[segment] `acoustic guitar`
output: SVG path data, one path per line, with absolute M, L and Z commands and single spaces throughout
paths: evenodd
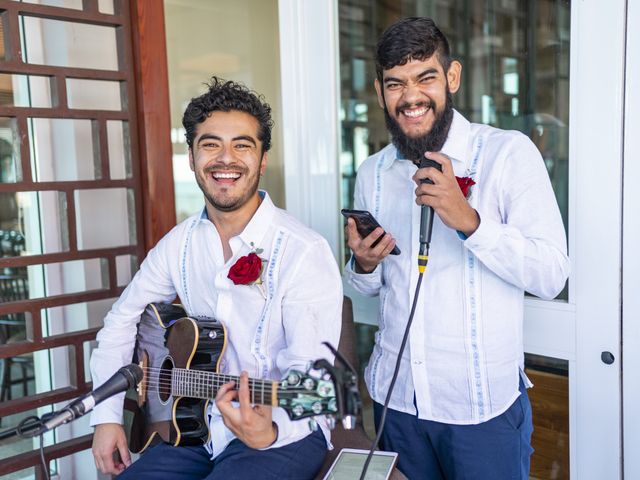
M 212 318 L 189 318 L 181 306 L 168 304 L 149 304 L 139 322 L 133 362 L 141 366 L 144 372 L 143 381 L 127 392 L 124 405 L 125 430 L 130 451 L 138 454 L 156 442 L 163 441 L 175 446 L 204 444 L 209 441 L 207 413 L 208 407 L 222 385 L 233 380 L 239 385 L 239 377 L 218 373 L 225 350 L 227 337 L 224 325 Z M 251 403 L 283 408 L 292 420 L 310 418 L 310 428 L 318 427 L 312 417 L 327 414 L 330 426 L 340 419 L 346 428 L 355 428 L 355 420 L 361 408 L 361 401 L 357 389 L 357 376 L 353 369 L 334 348 L 327 344 L 343 367 L 338 369 L 322 358 L 316 361 L 304 372 L 292 370 L 281 381 L 249 379 Z

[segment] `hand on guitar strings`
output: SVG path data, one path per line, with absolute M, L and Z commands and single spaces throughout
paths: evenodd
M 277 426 L 272 420 L 272 411 L 270 406 L 252 405 L 250 401 L 250 394 L 248 373 L 244 370 L 240 376 L 239 390 L 235 390 L 235 382 L 226 383 L 219 390 L 215 400 L 216 404 L 223 418 L 224 423 L 236 436 L 240 440 L 250 448 L 259 449 L 268 447 L 276 442 L 278 433 Z M 239 401 L 239 407 L 233 407 L 232 401 Z

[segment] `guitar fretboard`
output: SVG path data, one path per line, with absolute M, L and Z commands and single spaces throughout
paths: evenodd
M 210 372 L 177 368 L 173 368 L 171 375 L 171 395 L 204 399 L 214 399 L 222 385 L 232 381 L 235 382 L 234 390 L 238 390 L 240 381 L 238 376 L 226 375 Z M 251 403 L 265 405 L 277 406 L 277 396 L 279 383 L 271 380 L 264 380 L 249 378 L 250 399 Z

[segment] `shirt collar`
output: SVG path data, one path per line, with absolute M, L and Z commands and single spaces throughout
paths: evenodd
M 266 191 L 258 190 L 262 202 L 244 229 L 237 237 L 241 239 L 248 247 L 259 247 L 268 230 L 272 224 L 272 220 L 276 212 L 276 208 Z M 205 205 L 201 214 L 200 219 L 202 222 L 204 220 L 209 221 Z
M 467 161 L 467 151 L 468 139 L 470 132 L 470 122 L 457 111 L 454 109 L 453 119 L 444 145 L 441 152 L 450 157 L 453 163 L 459 162 L 466 165 Z M 390 150 L 384 159 L 381 166 L 383 170 L 389 169 L 393 165 L 396 160 L 406 160 L 394 146 L 390 144 Z

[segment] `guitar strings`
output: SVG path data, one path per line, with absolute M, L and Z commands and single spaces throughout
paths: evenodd
M 197 388 L 199 394 L 204 390 L 218 389 L 223 385 L 233 380 L 236 384 L 233 389 L 238 391 L 239 377 L 235 375 L 229 375 L 206 371 L 183 369 L 164 369 L 160 367 L 152 367 L 148 366 L 142 368 L 149 374 L 145 387 L 149 390 L 155 391 L 169 395 L 172 394 L 173 378 L 173 371 L 177 372 L 179 377 L 175 380 L 180 383 L 183 390 L 188 394 L 189 387 Z M 270 397 L 273 393 L 273 380 L 251 379 L 250 377 L 249 384 L 253 398 L 260 394 L 264 397 L 266 395 Z M 304 388 L 296 387 L 280 388 L 279 382 L 276 382 L 276 390 L 280 390 L 284 393 L 309 393 L 310 391 Z

